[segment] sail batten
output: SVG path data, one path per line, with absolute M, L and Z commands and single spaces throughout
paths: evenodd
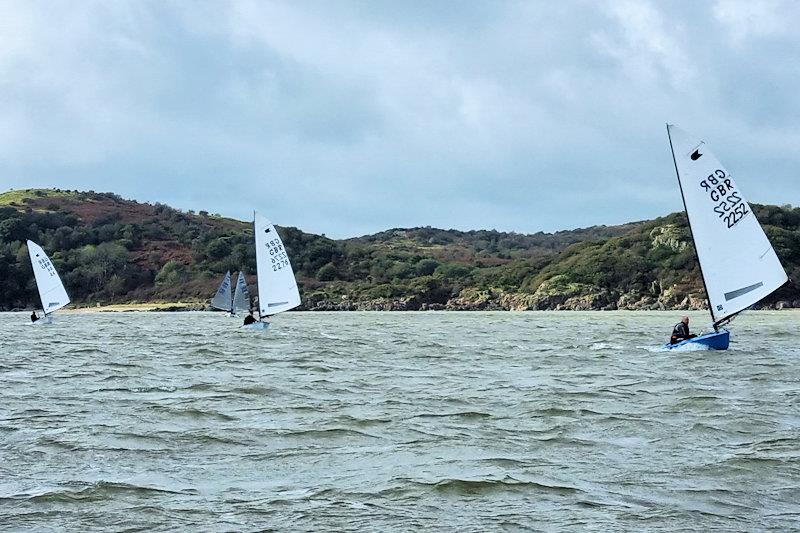
M 729 301 L 763 286 L 763 282 L 758 282 L 758 283 L 729 292 L 726 292 L 724 296 L 726 301 Z
M 730 172 L 722 166 L 703 141 L 696 139 L 674 125 L 668 125 L 668 133 L 682 196 L 706 291 L 710 310 L 715 327 L 758 302 L 785 284 L 788 278 L 771 244 Z
M 301 302 L 296 281 L 289 258 L 281 239 L 271 222 L 261 215 L 255 212 L 254 228 L 255 232 L 259 312 L 261 316 L 277 314 L 299 306 Z
M 70 303 L 70 299 L 56 270 L 50 259 L 41 247 L 32 241 L 28 240 L 27 244 L 38 291 L 45 315 L 54 312 Z

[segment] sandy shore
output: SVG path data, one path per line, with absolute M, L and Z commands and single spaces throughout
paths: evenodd
M 77 313 L 112 312 L 138 312 L 161 311 L 198 311 L 206 309 L 207 304 L 200 302 L 156 302 L 152 303 L 133 303 L 92 306 L 69 308 L 61 310 L 60 312 Z

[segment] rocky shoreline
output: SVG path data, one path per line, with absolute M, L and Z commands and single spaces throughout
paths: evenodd
M 585 287 L 559 292 L 545 288 L 532 293 L 510 292 L 498 289 L 483 290 L 472 288 L 463 289 L 459 294 L 442 301 L 430 301 L 422 295 L 415 295 L 392 298 L 357 299 L 344 294 L 337 299 L 322 297 L 317 293 L 303 298 L 303 302 L 297 311 L 481 311 L 609 311 L 613 310 L 650 311 L 706 310 L 707 306 L 704 294 L 697 292 L 684 292 L 676 287 L 660 290 L 658 294 L 622 293 L 605 289 L 587 291 Z M 64 311 L 68 312 L 184 312 L 213 310 L 207 302 L 131 302 L 100 305 L 79 305 Z M 800 308 L 800 301 L 777 300 L 762 302 L 753 308 L 772 310 Z M 30 311 L 30 309 L 13 309 L 12 311 Z
M 581 311 L 594 310 L 598 311 L 623 310 L 707 310 L 706 298 L 701 294 L 685 294 L 674 291 L 666 291 L 657 296 L 647 294 L 621 293 L 605 290 L 584 294 L 533 294 L 506 292 L 501 290 L 487 290 L 465 289 L 457 296 L 449 299 L 445 302 L 427 302 L 418 296 L 364 300 L 355 300 L 343 295 L 338 301 L 330 299 L 305 300 L 301 309 L 308 311 L 430 311 L 435 310 L 458 311 Z M 800 300 L 794 301 L 781 300 L 774 302 L 763 302 L 754 308 L 758 309 L 777 309 L 800 308 Z

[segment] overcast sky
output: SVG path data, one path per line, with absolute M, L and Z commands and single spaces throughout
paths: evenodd
M 681 204 L 664 125 L 670 121 L 706 140 L 752 202 L 800 204 L 800 34 L 793 25 L 800 19 L 800 2 L 790 1 L 443 1 L 140 1 L 0 1 L 0 188 L 47 187 L 115 192 L 125 197 L 248 219 L 255 208 L 276 222 L 335 237 L 354 236 L 393 227 L 425 226 L 536 232 L 639 220 L 678 210 Z

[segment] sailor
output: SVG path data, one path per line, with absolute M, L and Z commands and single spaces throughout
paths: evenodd
M 691 339 L 697 336 L 689 333 L 689 316 L 683 316 L 681 322 L 675 325 L 670 340 L 670 344 L 676 344 L 684 340 Z
M 244 326 L 252 324 L 256 322 L 256 320 L 253 316 L 252 311 L 249 311 L 247 316 L 244 319 Z
M 32 323 L 38 320 L 39 318 L 36 313 L 37 312 L 33 311 L 30 318 Z

